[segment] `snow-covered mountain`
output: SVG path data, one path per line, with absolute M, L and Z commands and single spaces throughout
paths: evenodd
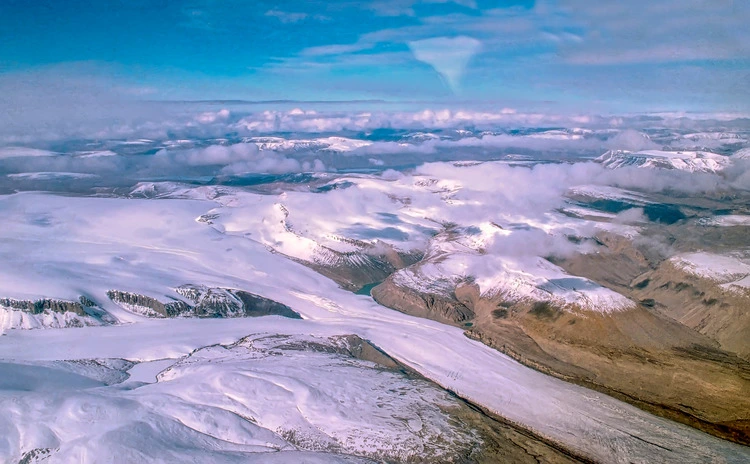
M 729 157 L 703 151 L 673 151 L 651 150 L 636 151 L 618 150 L 609 150 L 595 160 L 608 168 L 615 169 L 630 166 L 644 168 L 677 169 L 692 172 L 717 172 L 723 170 L 733 162 Z
M 114 323 L 114 319 L 105 312 L 100 310 L 95 303 L 85 297 L 81 296 L 78 301 L 67 301 L 45 298 L 34 301 L 9 298 L 0 298 L 0 334 L 6 333 L 10 329 L 18 329 L 59 328 L 94 326 Z
M 707 140 L 717 140 L 736 141 L 740 141 L 744 140 L 740 135 L 735 133 L 729 132 L 697 132 L 693 133 L 683 134 L 681 138 L 694 141 Z
M 725 256 L 702 252 L 696 252 L 677 255 L 670 260 L 672 264 L 690 274 L 716 282 L 724 289 L 728 291 L 750 294 L 750 264 L 747 260 L 732 256 Z
M 370 141 L 334 136 L 311 139 L 287 139 L 280 137 L 269 137 L 247 137 L 242 140 L 246 143 L 254 143 L 261 150 L 286 151 L 295 151 L 304 150 L 317 151 L 346 152 L 371 145 Z

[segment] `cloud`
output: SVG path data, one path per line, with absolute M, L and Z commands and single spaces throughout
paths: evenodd
M 309 171 L 325 171 L 325 165 L 319 160 L 302 161 L 297 159 L 290 158 L 272 151 L 260 151 L 254 143 L 239 143 L 230 145 L 213 145 L 203 148 L 183 150 L 162 150 L 155 154 L 158 163 L 164 164 L 165 162 L 199 167 L 208 166 L 220 167 L 220 174 L 268 173 L 275 174 Z
M 0 147 L 0 160 L 8 158 L 42 157 L 56 156 L 58 154 L 49 150 L 45 150 L 23 147 Z
M 130 186 L 140 181 L 157 179 L 178 181 L 197 178 L 204 179 L 222 175 L 257 174 L 280 174 L 302 172 L 317 172 L 326 170 L 325 164 L 312 153 L 305 153 L 292 157 L 270 150 L 262 151 L 253 143 L 214 144 L 203 147 L 182 149 L 178 148 L 162 149 L 153 154 L 144 153 L 129 155 L 110 152 L 92 154 L 87 152 L 59 153 L 19 148 L 11 150 L 3 149 L 10 156 L 0 158 L 0 191 L 12 191 L 19 188 L 47 190 L 54 187 L 73 191 L 77 188 L 89 188 L 93 185 L 107 187 Z M 67 180 L 65 184 L 53 185 L 49 181 Z
M 476 9 L 477 5 L 475 0 L 373 0 L 375 1 L 366 2 L 367 8 L 382 16 L 416 16 L 415 6 L 420 4 L 424 5 L 435 4 L 453 4 L 467 8 Z
M 609 127 L 609 118 L 580 114 L 530 113 L 517 111 L 510 108 L 499 108 L 493 111 L 483 111 L 441 108 L 416 111 L 332 111 L 324 112 L 268 111 L 258 112 L 241 118 L 236 124 L 235 128 L 258 133 L 280 131 L 313 132 L 330 132 L 371 130 L 384 128 L 397 129 L 438 129 L 461 128 L 490 129 L 509 126 L 536 127 L 547 124 L 575 127 L 579 125 L 596 124 Z
M 227 109 L 222 109 L 216 112 L 204 112 L 200 114 L 196 117 L 196 121 L 203 124 L 212 124 L 218 121 L 226 121 L 229 119 L 231 112 Z
M 267 17 L 271 17 L 275 18 L 284 24 L 295 24 L 307 20 L 328 21 L 332 18 L 321 14 L 315 14 L 311 15 L 307 13 L 299 12 L 289 12 L 276 9 L 266 11 L 265 16 Z
M 441 7 L 432 14 L 427 1 L 378 1 L 368 6 L 383 14 L 415 16 L 405 25 L 363 32 L 354 42 L 324 44 L 304 49 L 297 56 L 284 58 L 299 69 L 324 64 L 324 72 L 337 73 L 358 68 L 359 76 L 382 69 L 384 60 L 379 54 L 408 46 L 417 60 L 429 64 L 455 93 L 461 83 L 471 82 L 472 86 L 464 86 L 462 95 L 498 101 L 525 98 L 527 102 L 554 100 L 577 106 L 584 100 L 590 106 L 620 109 L 629 104 L 634 108 L 655 110 L 665 108 L 727 108 L 744 111 L 749 106 L 733 97 L 748 91 L 746 60 L 750 58 L 750 34 L 744 20 L 750 16 L 750 3 L 733 1 L 678 0 L 593 4 L 584 0 L 538 0 L 532 8 L 516 5 L 472 10 L 457 8 L 447 13 Z M 404 72 L 404 84 L 425 79 L 416 68 L 392 55 L 388 58 L 389 73 Z M 481 55 L 477 56 L 472 44 L 459 48 L 432 41 L 450 38 L 471 38 L 481 43 Z M 440 94 L 440 86 L 422 84 L 433 95 Z M 475 2 L 439 2 L 473 8 Z M 383 92 L 393 96 L 393 89 L 385 88 Z M 470 67 L 463 64 L 475 56 Z M 365 91 L 366 83 L 360 82 L 360 90 Z
M 181 28 L 182 27 L 207 31 L 214 31 L 214 24 L 206 10 L 197 8 L 187 8 L 182 10 L 183 17 L 183 21 L 178 24 Z
M 452 37 L 438 37 L 408 42 L 410 48 L 416 59 L 432 66 L 446 81 L 452 90 L 457 93 L 460 89 L 461 79 L 470 60 L 481 48 L 481 42 L 473 38 L 464 36 Z
M 62 59 L 66 56 L 105 57 L 126 62 L 109 82 L 89 87 L 72 83 L 69 74 L 45 84 L 74 87 L 67 95 L 100 92 L 105 88 L 123 97 L 211 99 L 267 99 L 290 98 L 313 99 L 451 99 L 445 88 L 460 89 L 462 100 L 502 102 L 528 110 L 553 102 L 587 110 L 724 108 L 742 110 L 749 104 L 734 96 L 748 93 L 747 62 L 750 57 L 750 33 L 745 23 L 750 11 L 748 1 L 669 0 L 595 3 L 582 0 L 539 0 L 535 2 L 480 2 L 472 0 L 378 0 L 371 2 L 262 3 L 201 1 L 192 0 L 182 5 L 161 5 L 172 13 L 153 15 L 136 30 L 117 28 L 95 41 L 76 36 L 71 43 L 79 48 L 62 55 L 62 44 L 47 53 L 28 55 L 29 60 Z M 123 6 L 107 9 L 107 16 L 138 13 Z M 34 38 L 35 27 L 19 32 L 18 43 Z M 140 59 L 154 64 L 150 69 L 130 68 L 130 62 Z M 372 10 L 385 14 L 408 15 L 412 17 L 377 17 Z M 23 67 L 27 60 L 20 55 L 11 61 Z M 194 30 L 188 30 L 161 22 L 171 21 Z M 55 23 L 49 33 L 59 33 L 61 24 Z M 187 59 L 184 50 L 195 50 L 193 59 Z M 143 40 L 153 42 L 154 47 L 143 49 Z M 88 75 L 80 72 L 77 81 L 83 83 Z M 34 89 L 50 94 L 42 83 Z M 33 20 L 30 8 L 23 13 Z M 6 63 L 4 70 L 18 69 Z M 94 104 L 86 99 L 84 109 Z M 169 49 L 180 53 L 159 53 Z M 22 53 L 22 47 L 9 55 Z
M 613 222 L 625 224 L 635 224 L 648 222 L 648 220 L 644 213 L 643 208 L 631 208 L 623 211 L 617 214 L 613 220 Z
M 172 119 L 164 105 L 140 101 L 132 90 L 143 87 L 118 77 L 121 69 L 103 67 L 94 63 L 73 63 L 0 74 L 0 107 L 5 110 L 0 112 L 0 141 L 7 143 L 26 143 L 52 139 L 86 137 L 116 137 L 117 132 L 126 132 L 137 126 L 145 130 L 146 122 Z
M 632 151 L 637 151 L 651 149 L 658 149 L 662 147 L 658 144 L 653 142 L 647 134 L 631 129 L 627 129 L 620 132 L 612 138 L 608 139 L 606 145 L 608 148 Z
M 652 63 L 705 60 L 722 60 L 750 58 L 750 34 L 746 25 L 746 18 L 750 17 L 750 4 L 746 2 L 699 0 L 671 0 L 656 2 L 641 0 L 625 3 L 611 4 L 607 3 L 593 4 L 584 0 L 541 0 L 537 11 L 558 11 L 573 24 L 577 24 L 584 30 L 583 41 L 563 48 L 564 57 L 572 63 L 605 65 L 609 64 Z

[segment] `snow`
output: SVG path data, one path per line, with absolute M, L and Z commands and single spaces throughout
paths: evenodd
M 372 145 L 370 141 L 354 139 L 343 137 L 332 136 L 312 139 L 287 139 L 280 137 L 249 137 L 244 139 L 245 142 L 253 143 L 261 150 L 267 150 L 282 151 L 306 149 L 320 150 L 324 150 L 341 153 Z
M 500 284 L 526 295 L 544 291 L 566 302 L 616 309 L 615 296 L 524 251 L 568 243 L 564 234 L 585 231 L 585 222 L 556 213 L 566 186 L 546 194 L 537 188 L 531 170 L 511 171 L 497 165 L 456 166 L 436 163 L 394 180 L 352 176 L 353 187 L 324 193 L 286 192 L 281 195 L 260 195 L 228 188 L 200 187 L 158 199 L 63 197 L 35 192 L 0 196 L 0 210 L 5 220 L 0 236 L 0 296 L 32 299 L 47 297 L 74 300 L 85 294 L 118 319 L 121 325 L 29 331 L 11 330 L 0 338 L 0 359 L 13 363 L 112 358 L 143 362 L 177 360 L 155 383 L 105 386 L 50 392 L 0 392 L 0 457 L 19 460 L 20 448 L 60 448 L 52 462 L 95 460 L 210 462 L 337 460 L 339 455 L 309 455 L 289 444 L 291 429 L 278 430 L 287 423 L 302 431 L 307 444 L 336 442 L 352 453 L 400 452 L 411 447 L 425 424 L 444 424 L 434 405 L 440 403 L 441 392 L 368 370 L 359 362 L 262 345 L 261 351 L 210 345 L 230 345 L 251 334 L 287 335 L 295 339 L 358 334 L 418 372 L 471 401 L 601 462 L 744 462 L 750 458 L 748 449 L 651 415 L 614 399 L 528 369 L 485 345 L 466 338 L 460 329 L 383 308 L 370 298 L 345 291 L 322 276 L 283 255 L 313 259 L 309 249 L 324 246 L 346 251 L 360 246 L 339 240 L 343 236 L 367 241 L 373 232 L 392 226 L 406 235 L 376 239 L 405 250 L 412 246 L 426 247 L 446 222 L 458 224 L 459 241 L 435 242 L 448 258 L 433 269 L 439 275 L 457 275 L 460 268 L 476 277 L 484 291 Z M 123 310 L 105 296 L 111 288 L 161 299 L 180 298 L 174 289 L 185 284 L 242 289 L 286 304 L 302 315 L 303 321 L 272 316 L 248 319 L 151 319 Z M 371 398 L 386 394 L 392 384 L 400 387 L 404 397 L 385 397 L 382 408 L 374 408 Z M 162 365 L 148 364 L 134 370 L 134 378 L 146 381 Z M 463 443 L 469 431 L 440 426 L 439 433 Z M 394 422 L 398 410 L 410 411 L 403 416 L 422 420 Z M 54 386 L 68 381 L 49 377 Z
M 580 218 L 588 218 L 594 220 L 611 220 L 617 217 L 615 214 L 598 211 L 593 209 L 578 207 L 574 207 L 565 207 L 562 211 L 564 212 Z
M 741 463 L 747 456 L 747 449 L 647 414 L 613 399 L 552 378 L 522 366 L 482 344 L 465 338 L 459 329 L 386 311 L 368 302 L 363 311 L 348 303 L 346 317 L 307 305 L 317 320 L 297 321 L 270 317 L 257 320 L 199 320 L 183 319 L 104 327 L 49 331 L 44 338 L 37 332 L 15 332 L 0 341 L 0 358 L 34 360 L 62 357 L 88 358 L 95 356 L 127 357 L 137 353 L 159 360 L 167 350 L 176 358 L 198 351 L 179 363 L 176 372 L 161 374 L 158 383 L 129 392 L 113 389 L 94 392 L 86 390 L 43 397 L 35 393 L 17 400 L 10 414 L 0 414 L 0 430 L 5 420 L 22 429 L 50 421 L 44 417 L 59 417 L 55 429 L 75 430 L 95 456 L 105 452 L 96 444 L 102 440 L 120 450 L 130 435 L 111 436 L 98 429 L 104 425 L 128 432 L 135 417 L 152 425 L 148 434 L 171 447 L 183 446 L 180 437 L 195 430 L 232 443 L 249 442 L 247 422 L 227 424 L 227 415 L 253 413 L 253 419 L 269 427 L 278 426 L 280 415 L 293 424 L 302 422 L 296 408 L 306 411 L 303 415 L 314 423 L 329 417 L 328 395 L 311 394 L 310 388 L 327 383 L 333 388 L 353 388 L 355 392 L 336 393 L 344 399 L 360 392 L 343 380 L 361 378 L 356 371 L 340 371 L 326 361 L 322 365 L 306 356 L 296 361 L 275 355 L 255 365 L 258 354 L 228 353 L 221 347 L 198 349 L 215 343 L 230 344 L 251 333 L 300 338 L 340 335 L 355 327 L 393 355 L 447 387 L 510 418 L 605 461 L 653 462 L 654 458 L 665 461 L 701 462 L 712 458 Z M 61 403 L 109 414 L 88 426 L 93 417 L 85 414 L 71 423 L 65 414 L 60 414 Z M 382 374 L 355 385 L 381 392 Z M 345 433 L 349 424 L 340 423 L 333 412 L 329 433 Z M 404 400 L 413 401 L 425 392 L 406 387 Z M 164 423 L 164 417 L 178 417 L 181 425 L 177 429 Z M 191 452 L 205 453 L 200 443 L 186 448 Z M 351 417 L 370 417 L 364 413 L 351 410 Z M 350 300 L 371 301 L 351 294 Z M 151 443 L 146 450 L 156 451 L 160 447 Z M 635 437 L 648 437 L 653 446 Z M 204 420 L 189 419 L 200 412 Z M 7 411 L 7 404 L 0 403 L 0 409 Z M 400 432 L 400 440 L 410 437 Z M 121 394 L 127 401 L 123 406 Z
M 148 361 L 137 363 L 132 368 L 127 371 L 129 375 L 128 381 L 135 382 L 154 383 L 157 381 L 157 377 L 160 373 L 176 363 L 177 359 L 157 359 L 159 360 Z
M 738 134 L 725 132 L 698 132 L 681 135 L 683 139 L 688 139 L 693 141 L 712 140 L 722 140 L 734 142 L 742 142 L 744 139 L 740 136 Z
M 750 216 L 746 215 L 720 215 L 707 218 L 703 218 L 699 220 L 700 225 L 725 227 L 738 226 L 750 226 Z
M 316 346 L 330 346 L 331 342 L 321 337 L 258 334 L 245 339 L 238 345 L 228 349 L 216 346 L 200 349 L 159 375 L 159 382 L 149 390 L 164 390 L 190 404 L 199 404 L 232 411 L 242 417 L 252 417 L 255 423 L 282 436 L 294 435 L 294 440 L 315 448 L 341 447 L 344 452 L 370 456 L 381 456 L 389 460 L 404 460 L 422 452 L 421 459 L 436 459 L 476 440 L 470 430 L 457 430 L 449 424 L 450 419 L 439 408 L 453 405 L 448 394 L 423 381 L 412 381 L 397 373 L 380 369 L 372 363 L 349 358 L 322 350 L 300 351 L 300 347 L 310 342 Z M 426 445 L 437 442 L 438 436 L 446 443 L 435 452 Z M 404 419 L 417 418 L 418 427 Z M 204 395 L 205 390 L 224 394 Z
M 89 325 L 101 325 L 99 321 L 90 317 L 80 316 L 72 312 L 59 313 L 47 310 L 39 314 L 31 314 L 27 312 L 12 308 L 5 307 L 0 304 L 0 334 L 6 333 L 8 330 L 15 329 L 61 328 L 68 327 L 79 327 Z
M 641 205 L 650 203 L 645 196 L 639 193 L 615 187 L 603 185 L 580 185 L 569 188 L 566 194 L 568 196 L 580 196 L 612 200 L 624 200 Z
M 54 458 L 60 462 L 76 457 L 76 448 L 82 445 L 96 456 L 104 451 L 98 448 L 100 440 L 121 448 L 140 421 L 148 421 L 152 437 L 139 452 L 148 453 L 178 452 L 182 435 L 203 434 L 213 452 L 234 451 L 249 454 L 307 449 L 361 455 L 392 461 L 412 459 L 443 460 L 480 444 L 472 429 L 457 426 L 445 410 L 458 405 L 452 396 L 427 381 L 410 378 L 399 372 L 384 370 L 371 362 L 358 360 L 336 352 L 345 342 L 335 338 L 261 333 L 246 337 L 239 343 L 227 347 L 214 345 L 199 349 L 180 359 L 162 360 L 139 364 L 130 369 L 131 377 L 125 385 L 106 388 L 94 379 L 56 367 L 13 364 L 2 364 L 3 371 L 13 373 L 12 381 L 0 381 L 0 429 L 10 434 L 29 435 L 24 439 L 30 448 L 57 448 Z M 57 432 L 52 436 L 32 432 L 40 424 Z M 0 456 L 6 457 L 14 452 L 12 445 L 0 448 Z M 10 390 L 15 393 L 13 401 L 2 395 Z M 37 406 L 29 407 L 42 398 L 46 399 Z M 143 380 L 149 383 L 133 385 Z
M 727 290 L 740 291 L 750 289 L 750 264 L 747 260 L 732 256 L 714 254 L 703 252 L 691 253 L 681 254 L 671 258 L 671 262 L 677 267 L 693 275 L 715 281 Z
M 5 175 L 9 178 L 16 179 L 43 180 L 68 179 L 75 179 L 94 178 L 99 176 L 87 173 L 65 172 L 56 171 L 54 172 L 30 172 L 11 174 Z
M 424 293 L 452 296 L 457 282 L 471 281 L 479 286 L 480 294 L 487 298 L 501 298 L 507 301 L 551 301 L 569 310 L 608 313 L 634 308 L 635 304 L 624 296 L 584 278 L 569 275 L 561 268 L 540 257 L 504 255 L 481 252 L 470 246 L 463 240 L 451 241 L 434 241 L 425 258 L 419 265 L 397 271 L 394 275 L 394 282 L 398 285 L 414 289 Z
M 584 139 L 585 133 L 561 130 L 550 130 L 546 131 L 537 133 L 529 134 L 528 137 L 533 138 L 547 139 L 556 140 L 580 140 Z
M 623 150 L 610 150 L 595 160 L 607 167 L 614 169 L 629 166 L 634 166 L 644 168 L 654 168 L 675 169 L 693 172 L 716 172 L 721 171 L 733 163 L 731 158 L 713 153 L 702 151 L 676 151 L 646 150 L 635 152 Z
M 419 270 L 406 269 L 396 275 L 402 284 L 420 289 L 434 288 L 432 292 L 451 293 L 457 279 L 475 278 L 489 297 L 505 293 L 509 297 L 539 301 L 551 300 L 586 310 L 610 312 L 634 307 L 629 300 L 586 279 L 576 279 L 534 255 L 521 259 L 496 253 L 486 253 L 481 250 L 512 235 L 513 241 L 527 228 L 540 229 L 553 236 L 553 241 L 566 242 L 565 234 L 585 235 L 587 221 L 573 219 L 553 210 L 536 218 L 532 211 L 521 209 L 528 202 L 539 203 L 535 188 L 523 193 L 509 184 L 507 190 L 512 202 L 504 202 L 504 209 L 494 208 L 510 173 L 504 163 L 469 163 L 423 165 L 416 174 L 390 179 L 359 176 L 345 177 L 336 181 L 350 183 L 352 187 L 314 194 L 304 191 L 287 191 L 277 197 L 238 191 L 227 192 L 215 200 L 223 205 L 210 212 L 212 226 L 223 233 L 251 238 L 282 254 L 310 263 L 334 265 L 345 260 L 356 265 L 356 256 L 342 254 L 357 252 L 366 254 L 381 250 L 383 245 L 405 252 L 431 247 L 442 256 L 440 264 L 420 266 Z M 627 198 L 642 204 L 648 202 L 642 195 L 613 187 L 582 185 L 569 190 L 574 194 Z M 447 223 L 458 224 L 457 230 L 477 230 L 481 233 L 461 233 L 460 244 L 450 249 L 450 242 L 434 243 L 434 236 Z M 618 233 L 631 233 L 629 228 L 614 224 L 609 228 Z M 507 225 L 503 234 L 493 223 Z

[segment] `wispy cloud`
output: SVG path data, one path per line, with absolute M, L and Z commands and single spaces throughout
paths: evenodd
M 205 30 L 209 31 L 214 29 L 214 23 L 210 20 L 209 15 L 206 10 L 195 8 L 187 8 L 182 10 L 183 17 L 183 21 L 179 23 L 179 26 L 189 28 Z
M 612 5 L 608 3 L 593 4 L 584 0 L 566 0 L 561 2 L 543 1 L 540 8 L 543 12 L 555 8 L 565 15 L 560 18 L 579 26 L 585 31 L 582 42 L 568 44 L 561 50 L 565 59 L 573 63 L 598 64 L 683 62 L 706 60 L 750 59 L 750 30 L 747 26 L 747 20 L 750 16 L 750 3 L 721 0 L 670 0 L 655 2 L 640 0 Z
M 294 12 L 284 11 L 277 9 L 273 9 L 266 12 L 264 16 L 275 18 L 285 24 L 295 24 L 306 20 L 325 21 L 330 21 L 331 17 L 320 14 L 310 14 L 302 12 Z
M 475 0 L 375 0 L 367 3 L 366 7 L 380 15 L 387 16 L 415 16 L 416 12 L 415 7 L 422 5 L 437 4 L 452 4 L 463 7 L 473 9 L 477 9 L 477 4 Z
M 460 36 L 455 38 L 439 37 L 409 42 L 408 44 L 416 59 L 428 64 L 434 68 L 446 81 L 454 92 L 459 92 L 462 77 L 469 61 L 481 49 L 481 42 L 470 37 Z
M 733 0 L 635 0 L 631 2 L 572 0 L 550 0 L 498 2 L 471 0 L 375 0 L 371 2 L 246 2 L 239 0 L 189 0 L 184 3 L 157 2 L 153 12 L 131 29 L 115 25 L 111 18 L 138 16 L 139 8 L 107 7 L 102 23 L 112 24 L 113 33 L 82 30 L 80 37 L 52 24 L 49 31 L 34 23 L 33 8 L 20 8 L 14 13 L 28 22 L 29 28 L 10 34 L 10 46 L 0 48 L 0 73 L 15 74 L 17 69 L 31 70 L 26 58 L 64 62 L 82 56 L 121 67 L 110 84 L 121 97 L 212 99 L 417 99 L 481 101 L 532 108 L 552 101 L 572 108 L 584 104 L 591 110 L 656 109 L 745 111 L 750 108 L 750 100 L 736 97 L 749 91 L 750 53 L 750 2 Z M 50 47 L 50 37 L 69 37 L 71 52 L 64 41 Z M 62 14 L 71 9 L 64 1 L 49 7 Z M 81 74 L 71 81 L 51 82 L 53 87 L 86 80 Z M 102 83 L 89 89 L 91 96 L 108 86 Z M 92 18 L 73 15 L 82 24 Z M 85 84 L 72 93 L 86 94 Z

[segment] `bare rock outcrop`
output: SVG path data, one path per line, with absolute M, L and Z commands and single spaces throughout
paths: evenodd
M 8 298 L 0 298 L 0 332 L 10 329 L 27 329 L 50 328 L 80 327 L 94 325 L 110 324 L 116 322 L 110 315 L 98 307 L 98 305 L 86 296 L 81 296 L 78 301 L 50 298 L 43 298 L 35 300 L 31 300 Z
M 474 312 L 454 294 L 450 295 L 424 292 L 400 284 L 390 277 L 382 283 L 371 290 L 371 295 L 379 304 L 412 315 L 435 320 L 452 325 L 461 325 L 469 323 L 475 316 Z
M 246 317 L 256 317 L 268 315 L 276 315 L 299 319 L 300 315 L 284 304 L 258 295 L 240 290 L 223 288 L 211 288 L 200 285 L 183 285 L 175 289 L 176 293 L 184 298 L 184 300 L 175 299 L 166 303 L 152 297 L 130 292 L 115 290 L 110 290 L 107 295 L 112 301 L 130 311 L 150 317 L 162 318 L 185 317 L 217 318 Z

